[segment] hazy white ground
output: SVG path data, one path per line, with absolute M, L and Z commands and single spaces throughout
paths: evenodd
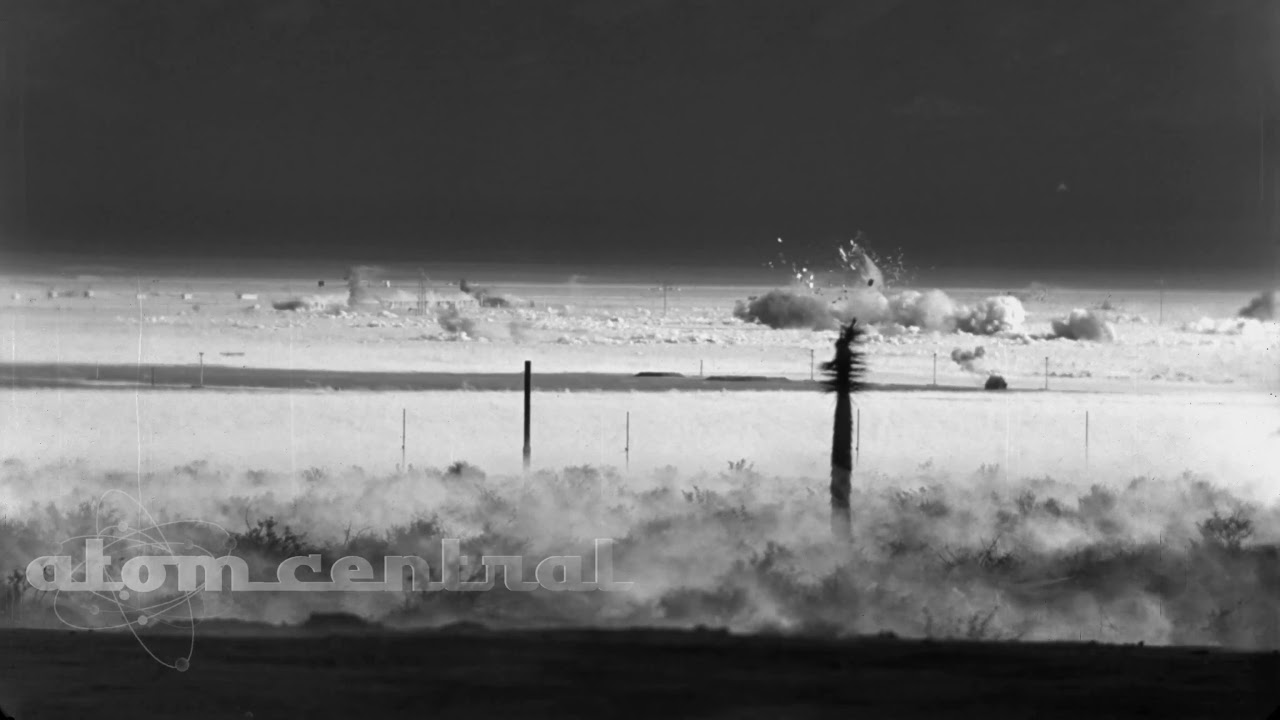
M 1277 324 L 1234 321 L 1250 292 L 1044 289 L 1024 295 L 1028 321 L 1023 333 L 1001 336 L 925 333 L 873 336 L 869 349 L 870 380 L 924 386 L 932 382 L 935 359 L 940 385 L 981 385 L 987 372 L 1002 372 L 1014 388 L 1043 388 L 1046 357 L 1051 393 L 1030 396 L 920 391 L 861 396 L 860 468 L 892 475 L 928 462 L 965 473 L 987 463 L 1011 477 L 1086 472 L 1085 413 L 1089 412 L 1089 477 L 1204 471 L 1236 484 L 1266 482 L 1280 467 L 1280 354 Z M 379 311 L 276 311 L 271 302 L 307 296 L 341 304 L 347 293 L 339 278 L 318 289 L 313 280 L 158 279 L 47 276 L 6 278 L 0 313 L 8 361 L 26 362 L 192 364 L 203 351 L 206 363 L 253 367 L 515 373 L 530 359 L 536 372 L 633 372 L 645 370 L 810 377 L 812 355 L 820 363 L 828 354 L 833 333 L 765 328 L 733 318 L 733 303 L 769 287 L 685 285 L 668 295 L 665 315 L 661 291 L 650 285 L 504 284 L 500 278 L 477 278 L 482 285 L 532 303 L 532 307 L 466 310 L 478 328 L 471 336 L 448 332 L 433 315 L 418 316 L 408 307 Z M 521 403 L 517 394 L 459 393 L 378 394 L 305 392 L 131 393 L 69 391 L 13 391 L 0 408 L 0 456 L 40 465 L 80 459 L 108 469 L 162 469 L 200 459 L 242 469 L 301 470 L 311 466 L 392 469 L 400 460 L 400 410 L 409 411 L 408 464 L 439 467 L 461 458 L 497 473 L 519 470 Z M 641 470 L 670 465 L 694 472 L 744 457 L 765 472 L 819 476 L 825 471 L 830 400 L 810 393 L 638 394 L 539 394 L 535 402 L 534 453 L 537 466 L 625 465 L 625 413 L 631 412 L 631 467 Z M 1114 344 L 1040 339 L 1054 317 L 1106 303 L 1118 334 Z M 966 372 L 949 359 L 953 348 L 986 348 L 982 372 Z M 1000 292 L 994 289 L 946 288 L 955 300 L 970 303 Z M 417 294 L 417 283 L 406 281 L 378 292 Z M 256 300 L 237 300 L 236 293 L 255 293 Z
M 230 471 L 259 470 L 285 472 L 358 466 L 374 472 L 393 472 L 401 457 L 401 412 L 407 411 L 406 462 L 417 467 L 444 467 L 460 459 L 497 473 L 518 473 L 521 466 L 522 402 L 519 393 L 483 392 L 365 393 L 146 391 L 14 391 L 0 409 L 4 430 L 0 454 L 38 466 L 81 460 L 101 469 L 163 473 L 199 459 Z M 997 476 L 1013 481 L 1045 476 L 1088 483 L 1125 481 L 1138 476 L 1172 477 L 1191 470 L 1236 487 L 1273 488 L 1280 461 L 1280 414 L 1273 398 L 1264 395 L 1208 393 L 1142 396 L 1130 394 L 983 394 L 875 392 L 858 397 L 859 481 L 875 486 L 875 476 L 906 477 L 923 466 L 966 476 L 984 466 L 999 466 Z M 792 392 L 548 393 L 534 395 L 533 467 L 552 469 L 581 465 L 626 467 L 626 413 L 630 413 L 630 468 L 642 474 L 670 465 L 687 474 L 722 471 L 729 461 L 746 459 L 764 474 L 821 478 L 827 470 L 832 400 L 816 393 Z
M 713 374 L 761 374 L 808 378 L 811 349 L 821 362 L 834 335 L 803 330 L 773 330 L 733 318 L 733 304 L 770 286 L 684 286 L 670 293 L 664 316 L 662 293 L 649 285 L 508 284 L 482 277 L 480 283 L 533 303 L 535 307 L 468 311 L 480 330 L 465 340 L 443 329 L 435 318 L 408 314 L 408 309 L 371 314 L 273 311 L 272 301 L 311 296 L 342 303 L 347 292 L 336 279 L 322 289 L 301 280 L 161 280 L 138 283 L 131 279 L 27 277 L 4 279 L 0 313 L 7 359 L 23 362 L 195 364 L 201 351 L 206 362 L 248 367 L 518 373 L 527 358 L 538 372 L 630 372 L 653 370 Z M 1159 392 L 1196 387 L 1274 391 L 1280 384 L 1280 334 L 1275 323 L 1236 323 L 1233 318 L 1253 292 L 1168 291 L 1163 298 L 1154 290 L 1049 290 L 1045 299 L 1028 299 L 1026 332 L 1004 338 L 925 333 L 873 338 L 870 368 L 873 382 L 931 383 L 935 352 L 939 383 L 980 385 L 986 376 L 966 373 L 948 360 L 953 348 L 986 347 L 986 370 L 1004 373 L 1013 387 L 1042 387 L 1046 357 L 1054 388 Z M 1119 341 L 1107 344 L 1036 339 L 1049 332 L 1051 319 L 1109 302 Z M 974 302 L 1005 289 L 943 288 L 959 302 Z M 79 293 L 91 287 L 95 297 L 46 297 L 50 290 Z M 406 282 L 390 291 L 418 292 L 416 283 Z M 237 301 L 236 292 L 256 293 L 258 300 Z M 432 290 L 451 290 L 438 282 Z
M 1182 552 L 1205 517 L 1252 500 L 1257 542 L 1275 542 L 1280 471 L 1280 328 L 1233 319 L 1254 291 L 1126 291 L 1052 289 L 1027 296 L 1028 323 L 1022 332 L 1000 336 L 918 333 L 874 336 L 868 347 L 871 380 L 920 388 L 859 394 L 855 493 L 859 548 L 906 547 L 911 561 L 892 555 L 859 559 L 857 597 L 798 607 L 833 570 L 825 514 L 832 400 L 814 392 L 537 393 L 533 400 L 533 467 L 562 473 L 522 478 L 520 393 L 149 390 L 9 390 L 0 401 L 0 507 L 14 537 L 62 540 L 86 529 L 73 508 L 114 488 L 151 510 L 219 523 L 233 530 L 268 515 L 330 541 L 362 528 L 376 534 L 429 515 L 479 548 L 521 546 L 550 554 L 583 537 L 628 538 L 627 565 L 646 591 L 626 601 L 642 621 L 706 622 L 750 629 L 869 607 L 831 622 L 864 632 L 936 633 L 940 617 L 960 628 L 997 606 L 1000 632 L 1032 627 L 1030 637 L 1251 645 L 1274 612 L 1271 594 L 1229 631 L 1202 630 L 1255 581 L 1238 567 L 1152 598 L 1146 579 L 1121 568 L 1103 583 L 1052 553 L 1109 548 L 1118 538 Z M 277 368 L 518 373 L 527 358 L 537 373 L 666 371 L 809 377 L 811 352 L 819 363 L 829 355 L 833 333 L 770 329 L 733 318 L 733 303 L 772 287 L 682 284 L 663 313 L 661 292 L 644 284 L 506 283 L 497 275 L 472 279 L 534 306 L 466 311 L 477 331 L 464 337 L 403 309 L 366 312 L 275 312 L 271 302 L 316 294 L 315 280 L 8 277 L 0 297 L 0 344 L 8 362 L 194 364 L 202 351 L 208 364 Z M 1031 566 L 1047 557 L 1034 582 L 1081 574 L 1052 601 L 1002 599 L 984 575 L 966 581 L 935 565 L 951 549 L 986 546 L 994 536 Z M 1118 336 L 1114 344 L 1040 339 L 1055 318 L 1106 302 Z M 769 566 L 775 548 L 794 554 L 797 577 L 772 590 L 739 564 Z M 238 616 L 296 621 L 314 605 L 295 601 L 239 608 Z M 1002 372 L 1014 389 L 1042 389 L 1048 357 L 1050 391 L 1019 393 L 953 392 L 946 386 L 981 386 L 987 372 Z M 0 571 L 28 562 L 37 545 L 0 541 Z M 349 597 L 341 607 L 379 617 L 400 599 Z M 967 372 L 949 360 L 953 348 L 986 348 L 980 371 Z M 614 611 L 608 603 L 589 610 L 548 603 L 545 608 L 589 623 Z M 425 472 L 460 459 L 491 473 L 487 479 Z M 399 551 L 427 554 L 428 528 L 403 532 Z M 967 304 L 1020 285 L 997 288 L 943 288 Z M 405 460 L 414 469 L 400 473 L 402 412 L 408 413 Z M 564 468 L 585 465 L 618 467 L 620 476 Z M 323 291 L 336 304 L 346 293 L 334 277 Z M 723 612 L 725 586 L 746 593 Z M 742 459 L 757 472 L 725 472 L 728 463 Z M 416 293 L 416 281 L 404 280 L 392 289 Z M 49 290 L 78 292 L 74 297 L 48 298 Z M 905 496 L 885 490 L 931 487 Z M 1010 531 L 1007 513 L 1026 517 Z M 931 389 L 935 353 L 940 389 Z M 1141 565 L 1163 578 L 1164 564 Z M 1045 510 L 1049 495 L 1066 504 Z

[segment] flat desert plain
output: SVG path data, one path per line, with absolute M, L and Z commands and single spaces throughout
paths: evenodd
M 135 552 L 234 554 L 262 573 L 296 553 L 323 557 L 417 555 L 438 563 L 442 538 L 459 538 L 464 554 L 590 557 L 595 539 L 612 538 L 615 575 L 636 584 L 626 592 L 179 593 L 167 585 L 143 598 L 41 592 L 11 575 L 4 633 L 0 707 L 49 712 L 204 717 L 277 716 L 281 677 L 251 670 L 267 658 L 306 689 L 340 686 L 333 703 L 397 718 L 535 703 L 529 715 L 565 715 L 567 676 L 616 698 L 678 684 L 694 688 L 689 713 L 737 703 L 740 711 L 824 717 L 817 704 L 781 699 L 781 685 L 839 697 L 887 717 L 936 716 L 939 707 L 988 709 L 988 716 L 1074 716 L 1246 717 L 1267 704 L 1280 640 L 1280 585 L 1276 581 L 1280 479 L 1280 326 L 1236 317 L 1257 290 L 1191 289 L 1136 283 L 1107 288 L 942 285 L 950 300 L 969 307 L 1012 292 L 1026 313 L 1019 326 L 981 335 L 879 322 L 865 339 L 868 389 L 855 395 L 854 546 L 833 548 L 826 520 L 833 401 L 813 381 L 832 352 L 834 330 L 774 329 L 740 318 L 734 307 L 787 281 L 688 280 L 673 284 L 470 268 L 468 279 L 506 300 L 493 308 L 471 302 L 449 270 L 387 272 L 355 303 L 338 268 L 279 268 L 272 278 L 167 274 L 108 268 L 12 273 L 2 279 L 0 381 L 10 385 L 0 404 L 0 570 L 20 571 L 39 555 L 82 553 L 84 538 L 103 538 L 122 555 Z M 1053 338 L 1052 321 L 1090 309 L 1114 331 L 1109 342 Z M 531 466 L 522 467 L 524 362 L 532 363 Z M 780 686 L 740 682 L 745 668 L 771 668 Z M 90 687 L 66 671 L 111 668 L 111 678 Z M 382 705 L 361 705 L 352 687 L 376 687 Z M 990 374 L 1006 378 L 1008 391 L 982 390 Z M 671 678 L 640 681 L 653 667 L 671 668 Z M 432 635 L 462 622 L 485 631 Z M 624 705 L 577 705 L 586 716 Z M 149 693 L 153 704 L 127 704 L 134 693 Z M 430 711 L 412 705 L 428 688 Z M 315 618 L 345 618 L 335 630 Z

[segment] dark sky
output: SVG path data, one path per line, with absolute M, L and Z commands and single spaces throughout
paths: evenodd
M 5 246 L 97 253 L 312 254 L 355 259 L 589 261 L 754 264 L 767 258 L 773 238 L 838 239 L 863 229 L 881 249 L 900 248 L 919 263 L 1026 266 L 1070 260 L 1076 267 L 1195 264 L 1243 268 L 1276 262 L 1263 223 L 1277 202 L 1270 161 L 1260 199 L 1259 113 L 1266 102 L 1277 126 L 1277 3 L 1263 0 L 553 0 L 0 0 L 4 55 L 2 167 Z M 24 220 L 19 143 L 24 135 L 27 182 Z

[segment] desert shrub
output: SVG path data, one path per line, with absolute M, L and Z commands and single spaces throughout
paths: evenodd
M 253 553 L 272 558 L 288 558 L 312 553 L 316 550 L 308 545 L 304 534 L 296 534 L 290 526 L 285 525 L 279 533 L 276 529 L 278 524 L 274 516 L 258 521 L 256 525 L 244 532 L 231 534 L 234 544 L 233 553 L 242 557 Z
M 445 473 L 446 477 L 458 479 L 469 479 L 482 480 L 486 478 L 485 472 L 478 467 L 471 464 L 463 460 L 459 460 L 454 462 L 446 469 Z
M 836 322 L 832 310 L 825 301 L 815 296 L 787 290 L 775 289 L 753 300 L 746 302 L 739 301 L 734 310 L 734 316 L 745 321 L 766 325 L 774 329 L 792 329 L 805 328 L 822 331 L 836 328 Z
M 956 482 L 943 470 L 924 479 L 869 473 L 853 499 L 858 545 L 841 550 L 830 543 L 825 474 L 751 482 L 751 462 L 735 459 L 687 482 L 671 467 L 651 474 L 656 487 L 617 482 L 613 468 L 584 466 L 531 478 L 504 475 L 483 483 L 456 480 L 479 472 L 464 462 L 412 478 L 336 468 L 310 484 L 272 474 L 268 492 L 247 492 L 244 476 L 224 477 L 198 463 L 162 473 L 178 498 L 187 487 L 231 486 L 193 513 L 185 498 L 175 508 L 149 507 L 158 514 L 165 509 L 220 522 L 246 514 L 245 531 L 233 538 L 254 579 L 272 577 L 283 555 L 320 553 L 323 567 L 342 555 L 364 557 L 380 572 L 379 556 L 414 555 L 435 563 L 442 538 L 459 538 L 467 558 L 496 554 L 541 557 L 566 552 L 582 556 L 590 579 L 591 537 L 613 537 L 618 579 L 644 581 L 646 592 L 561 595 L 495 592 L 368 595 L 356 604 L 326 594 L 231 594 L 224 616 L 301 623 L 313 611 L 349 610 L 365 618 L 415 625 L 471 620 L 521 627 L 550 621 L 582 627 L 600 623 L 706 625 L 744 631 L 812 632 L 1012 638 L 1029 622 L 1038 638 L 1280 647 L 1275 608 L 1280 606 L 1276 549 L 1255 539 L 1274 537 L 1275 508 L 1260 509 L 1195 475 L 1098 486 L 1080 491 L 1048 478 L 1026 478 L 1016 485 Z M 67 538 L 102 533 L 110 538 L 136 532 L 132 505 L 110 513 L 73 495 L 54 506 L 4 506 L 0 525 L 0 580 Z M 3 476 L 18 492 L 38 485 L 39 471 L 4 463 Z M 130 487 L 131 475 L 93 476 L 93 484 Z M 196 543 L 219 556 L 225 549 L 220 536 Z M 481 579 L 484 568 L 472 562 L 463 579 Z M 979 475 L 999 479 L 1005 473 L 989 465 Z M 266 518 L 251 528 L 248 515 Z
M 1001 551 L 998 546 L 999 537 L 974 548 L 964 548 L 957 550 L 945 548 L 938 553 L 944 567 L 951 572 L 967 572 L 1002 573 L 1014 569 L 1018 561 L 1012 551 Z
M 1210 546 L 1230 550 L 1239 550 L 1244 542 L 1254 534 L 1254 526 L 1252 520 L 1242 510 L 1238 509 L 1225 517 L 1216 511 L 1204 521 L 1197 523 L 1196 527 L 1204 541 Z

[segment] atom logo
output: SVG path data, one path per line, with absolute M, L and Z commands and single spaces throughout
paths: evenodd
M 82 543 L 88 548 L 100 549 L 101 553 L 91 555 L 88 551 L 78 565 L 45 566 L 38 575 L 47 583 L 55 580 L 53 610 L 59 620 L 69 627 L 81 630 L 128 630 L 147 654 L 162 665 L 181 672 L 188 671 L 194 648 L 195 628 L 200 622 L 217 616 L 208 612 L 203 600 L 204 582 L 195 585 L 194 589 L 165 591 L 163 574 L 157 578 L 146 573 L 130 572 L 129 565 L 119 561 L 142 556 L 226 558 L 236 546 L 233 536 L 222 526 L 207 521 L 179 520 L 157 523 L 139 500 L 115 488 L 101 495 L 95 511 L 95 534 L 64 539 L 61 544 Z M 147 630 L 185 632 L 188 641 L 185 653 L 173 659 L 165 659 L 155 653 L 142 633 Z M 123 521 L 104 524 L 103 511 L 109 497 L 117 495 L 132 504 L 138 527 Z M 113 589 L 78 590 L 66 580 L 83 573 L 85 580 Z M 97 619 L 90 625 L 79 624 L 82 619 L 63 616 L 63 607 L 77 605 L 85 615 Z M 209 546 L 225 548 L 223 556 L 215 555 Z M 151 592 L 136 592 L 138 587 L 145 587 Z M 71 601 L 58 602 L 65 593 Z

